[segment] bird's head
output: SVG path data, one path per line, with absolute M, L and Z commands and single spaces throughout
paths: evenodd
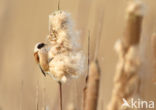
M 42 49 L 45 48 L 46 44 L 41 42 L 40 42 L 36 44 L 34 50 L 34 56 L 35 60 L 39 66 L 39 67 L 41 71 L 44 75 L 45 77 L 46 75 L 40 63 L 41 63 L 40 60 L 39 51 L 40 51 L 44 50 Z
M 38 51 L 44 47 L 45 47 L 46 44 L 42 42 L 40 42 L 36 44 L 34 49 L 34 53 L 38 52 Z
M 41 49 L 45 47 L 46 44 L 42 42 L 40 42 L 36 44 L 34 50 L 34 54 L 35 60 L 38 64 L 39 62 L 39 58 L 38 53 Z

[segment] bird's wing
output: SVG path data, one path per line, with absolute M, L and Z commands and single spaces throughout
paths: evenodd
M 41 67 L 39 63 L 39 67 L 44 76 L 46 77 L 46 74 Z

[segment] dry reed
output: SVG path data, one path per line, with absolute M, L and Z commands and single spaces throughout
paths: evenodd
M 88 37 L 88 53 L 87 66 L 88 64 L 87 70 L 87 74 L 85 80 L 85 85 L 83 91 L 83 108 L 84 110 L 86 103 L 85 105 L 86 101 L 86 93 L 87 85 L 86 85 L 88 81 L 89 70 L 90 58 L 90 31 L 87 33 L 89 34 Z
M 62 102 L 62 83 L 60 82 L 58 82 L 59 86 L 59 91 L 60 95 L 59 93 L 60 97 L 60 110 L 63 110 L 62 105 L 63 107 Z
M 86 84 L 84 90 L 83 105 L 83 109 L 86 110 L 96 110 L 97 108 L 98 99 L 99 83 L 100 78 L 99 73 L 100 75 L 100 69 L 98 63 L 97 61 L 96 63 L 96 60 L 98 56 L 98 50 L 100 45 L 100 41 L 102 36 L 100 35 L 102 35 L 103 23 L 95 23 L 95 27 L 96 27 L 94 30 L 94 36 L 99 36 L 95 39 L 96 43 L 95 41 L 96 46 L 95 47 L 93 56 L 91 56 L 90 47 L 90 33 L 89 31 L 88 42 L 88 72 L 86 78 Z M 101 9 L 100 12 L 97 16 L 95 21 L 102 21 L 104 16 L 103 17 L 103 12 Z M 91 63 L 93 65 L 90 65 L 90 60 L 90 59 L 94 59 L 93 60 Z M 96 67 L 96 70 L 97 68 L 96 72 L 94 71 Z M 91 108 L 90 106 L 89 108 L 90 104 L 92 104 Z M 94 58 L 89 58 L 92 57 Z M 95 62 L 95 66 L 94 64 Z M 97 83 L 96 81 L 97 79 Z M 93 88 L 93 92 L 92 90 Z
M 100 73 L 100 69 L 97 61 L 92 61 L 90 64 L 88 78 L 86 88 L 84 92 L 85 92 L 85 99 L 84 110 L 96 110 L 97 108 L 99 89 Z
M 24 109 L 23 108 L 23 87 L 24 83 L 23 80 L 21 80 L 20 85 L 20 92 L 21 90 L 20 95 L 20 102 L 19 106 L 20 110 Z
M 119 57 L 119 61 L 117 65 L 116 72 L 114 79 L 114 86 L 111 100 L 108 107 L 108 110 L 125 110 L 132 109 L 127 107 L 122 107 L 123 102 L 122 100 L 123 98 L 127 100 L 129 103 L 130 98 L 135 96 L 138 92 L 140 83 L 140 80 L 138 72 L 139 68 L 141 63 L 139 57 L 139 44 L 141 32 L 141 26 L 144 13 L 144 5 L 139 1 L 132 1 L 128 6 L 127 10 L 126 23 L 124 31 L 124 34 L 121 40 L 120 40 L 116 43 L 115 48 Z
M 36 88 L 36 110 L 39 110 L 39 83 L 37 83 Z
M 152 44 L 152 52 L 155 59 L 156 59 L 156 34 L 155 32 L 152 36 L 151 40 Z
M 74 78 L 78 77 L 82 72 L 83 74 L 84 66 L 84 60 L 85 62 L 81 49 L 80 51 L 80 46 L 78 43 L 79 36 L 77 32 L 74 28 L 72 20 L 70 14 L 64 11 L 60 10 L 58 10 L 49 15 L 49 33 L 48 37 L 49 45 L 48 56 L 51 60 L 49 63 L 49 74 L 59 83 L 60 99 L 60 110 L 62 110 L 62 82 L 66 82 L 68 78 Z
M 154 33 L 151 38 L 152 48 L 152 52 L 154 60 L 153 59 L 154 63 L 153 61 L 154 64 L 154 67 L 156 67 L 156 33 Z M 155 85 L 156 82 L 156 74 L 154 74 L 154 76 L 153 81 Z M 156 72 L 156 69 L 154 69 L 154 72 Z

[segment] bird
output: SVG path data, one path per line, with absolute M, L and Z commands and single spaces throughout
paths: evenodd
M 48 53 L 47 44 L 43 43 L 44 42 L 40 42 L 36 44 L 34 50 L 34 57 L 36 62 L 39 66 L 40 69 L 44 76 L 46 76 L 49 71 L 49 66 Z
M 58 81 L 58 82 L 62 81 L 60 82 L 64 82 L 66 81 L 66 77 L 65 76 L 61 76 L 56 74 L 53 72 L 52 71 L 50 64 L 53 60 L 54 58 L 49 55 L 50 52 L 51 54 L 51 46 L 50 44 L 46 44 L 42 42 L 40 42 L 36 44 L 34 48 L 34 56 L 35 60 L 44 76 L 46 77 L 48 75 L 52 78 Z
M 67 76 L 61 76 L 57 75 L 51 71 L 52 66 L 51 68 L 50 64 L 53 60 L 54 58 L 49 55 L 50 52 L 51 54 L 50 48 L 51 50 L 51 45 L 43 43 L 44 42 L 40 42 L 36 44 L 34 48 L 34 56 L 35 60 L 44 76 L 46 77 L 48 75 L 52 78 L 58 81 L 59 82 L 65 82 L 67 80 L 66 77 Z

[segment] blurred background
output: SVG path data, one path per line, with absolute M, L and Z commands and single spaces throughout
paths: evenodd
M 48 34 L 48 15 L 53 11 L 57 10 L 57 6 L 58 0 L 45 0 L 47 1 L 39 0 L 0 0 L 0 110 L 37 110 L 37 103 L 38 105 L 38 110 L 58 110 L 59 100 L 58 96 L 59 94 L 58 89 L 58 85 L 53 79 L 43 76 L 34 60 L 33 53 L 34 45 L 38 42 L 45 41 L 46 37 Z M 76 27 L 80 33 L 81 41 L 84 52 L 87 56 L 88 32 L 89 29 L 91 37 L 90 40 L 90 53 L 91 51 L 90 58 L 92 59 L 96 50 L 95 45 L 98 44 L 97 52 L 100 65 L 101 69 L 100 92 L 98 104 L 98 110 L 106 109 L 108 103 L 111 97 L 112 90 L 113 86 L 113 79 L 117 62 L 117 56 L 114 50 L 114 45 L 116 41 L 121 37 L 123 33 L 125 13 L 125 9 L 127 5 L 127 0 L 60 0 L 60 9 L 70 12 L 73 19 Z M 152 77 L 154 77 L 154 68 L 152 58 L 150 45 L 151 45 L 150 41 L 152 33 L 156 30 L 156 0 L 143 0 L 146 6 L 146 11 L 143 23 L 141 43 L 141 52 L 142 64 L 140 74 L 142 80 L 140 97 L 147 100 L 156 100 L 156 87 L 152 81 Z M 84 86 L 85 78 L 85 73 L 78 79 L 71 80 L 63 85 L 63 106 L 64 110 L 69 110 L 68 107 L 73 105 L 78 109 L 76 110 L 81 110 L 82 106 L 82 95 Z

